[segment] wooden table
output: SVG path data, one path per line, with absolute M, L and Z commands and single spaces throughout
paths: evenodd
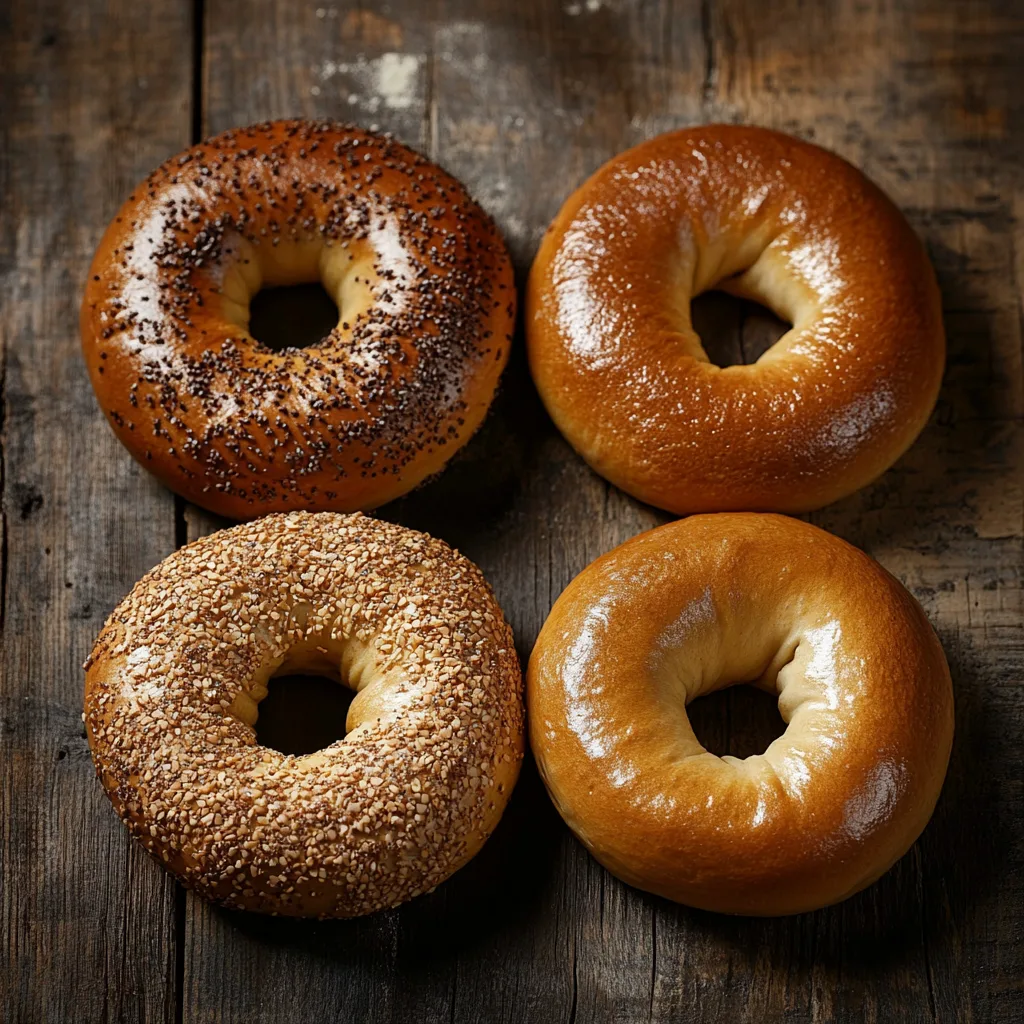
M 770 3 L 765 0 L 406 0 L 362 4 L 325 0 L 9 0 L 0 11 L 3 147 L 0 157 L 0 338 L 3 354 L 3 681 L 0 696 L 0 1019 L 7 1021 L 441 1021 L 1019 1021 L 1024 1015 L 1024 676 L 1021 311 L 1024 12 L 1020 4 L 900 0 Z M 186 893 L 130 842 L 95 780 L 81 722 L 82 662 L 104 618 L 140 575 L 180 543 L 220 525 L 155 484 L 118 445 L 97 409 L 78 350 L 77 309 L 87 265 L 101 231 L 132 185 L 157 163 L 206 133 L 255 120 L 297 114 L 377 124 L 433 156 L 468 184 L 505 232 L 522 282 L 541 232 L 570 189 L 614 152 L 670 127 L 717 119 L 768 124 L 817 141 L 852 159 L 892 195 L 927 241 L 944 293 L 950 360 L 935 417 L 910 453 L 874 485 L 810 518 L 872 553 L 913 590 L 937 628 L 953 668 L 958 728 L 948 780 L 934 820 L 912 851 L 877 885 L 839 907 L 787 920 L 732 919 L 691 911 L 624 887 L 595 864 L 560 823 L 529 764 L 500 830 L 472 864 L 432 894 L 392 912 L 346 923 L 287 922 L 219 911 Z M 446 538 L 483 566 L 510 618 L 524 660 L 555 596 L 589 560 L 664 518 L 595 477 L 551 427 L 530 385 L 520 344 L 490 422 L 440 480 L 381 513 Z M 717 752 L 754 749 L 771 737 L 772 709 L 733 690 L 699 709 L 699 732 Z M 749 356 L 759 330 L 731 305 L 716 314 L 721 358 Z

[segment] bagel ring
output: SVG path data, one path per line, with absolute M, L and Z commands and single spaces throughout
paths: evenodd
M 396 905 L 436 886 L 474 856 L 499 820 L 518 773 L 523 750 L 521 676 L 510 630 L 479 569 L 443 543 L 402 527 L 353 514 L 279 514 L 214 534 L 176 551 L 141 580 L 106 623 L 87 664 L 85 722 L 97 772 L 129 831 L 181 881 L 207 898 L 231 907 L 295 916 L 349 917 Z M 286 672 L 330 675 L 355 690 L 344 738 L 315 753 L 292 757 L 258 744 L 253 726 L 270 677 Z
M 799 512 L 821 507 L 862 487 L 887 469 L 917 437 L 935 404 L 943 372 L 945 345 L 938 288 L 924 248 L 901 214 L 873 183 L 839 157 L 797 139 L 756 127 L 712 125 L 661 135 L 613 158 L 568 198 L 542 242 L 530 275 L 527 303 L 527 341 L 531 370 L 545 405 L 561 432 L 596 471 L 636 498 L 678 514 L 735 510 Z M 690 300 L 716 288 L 765 305 L 794 326 L 753 364 L 719 367 L 710 362 L 691 324 Z
M 941 646 L 914 597 L 873 560 L 839 539 L 798 520 L 762 513 L 695 516 L 642 534 L 593 562 L 561 594 L 541 631 L 529 664 L 527 688 L 531 746 L 552 800 L 572 830 L 603 866 L 627 883 L 691 906 L 733 914 L 776 915 L 806 911 L 840 901 L 872 883 L 910 848 L 933 812 L 948 764 L 954 727 L 951 680 Z M 716 756 L 700 746 L 684 710 L 692 699 L 737 682 L 749 682 L 775 695 L 787 730 L 762 753 L 743 759 Z
M 483 421 L 507 359 L 516 307 L 511 264 L 497 229 L 459 182 L 423 157 L 388 137 L 330 122 L 280 121 L 222 133 L 167 161 L 133 192 L 107 230 L 93 260 L 80 317 L 83 350 L 99 403 L 120 440 L 143 465 L 188 500 L 229 518 L 244 519 L 275 511 L 370 509 L 396 498 L 440 470 Z M 340 311 L 336 329 L 316 345 L 273 351 L 249 334 L 250 299 L 262 288 L 321 281 Z

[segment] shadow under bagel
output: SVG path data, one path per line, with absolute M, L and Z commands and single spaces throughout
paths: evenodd
M 234 929 L 262 943 L 302 949 L 307 956 L 326 961 L 366 960 L 382 971 L 397 952 L 410 976 L 457 955 L 462 950 L 484 946 L 507 932 L 526 927 L 558 897 L 555 882 L 559 850 L 572 843 L 539 778 L 531 755 L 527 752 L 513 795 L 497 828 L 473 859 L 437 888 L 399 906 L 364 917 L 330 920 L 272 917 L 210 905 L 207 911 L 225 920 Z
M 970 907 L 987 904 L 996 892 L 1007 860 L 1007 824 L 990 813 L 997 782 L 976 777 L 970 767 L 997 734 L 992 710 L 986 707 L 977 656 L 957 637 L 944 634 L 941 638 L 952 666 L 956 725 L 948 775 L 930 822 L 906 856 L 871 886 L 842 903 L 791 917 L 773 918 L 730 916 L 690 908 L 641 891 L 639 897 L 658 923 L 673 927 L 659 929 L 659 942 L 665 946 L 676 928 L 682 948 L 693 933 L 724 945 L 733 957 L 747 958 L 751 969 L 758 964 L 769 969 L 840 969 L 867 979 L 883 965 L 907 967 L 926 985 L 932 955 L 967 916 Z M 967 847 L 979 852 L 966 863 L 960 852 Z

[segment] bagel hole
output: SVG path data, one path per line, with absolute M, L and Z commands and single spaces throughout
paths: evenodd
M 316 346 L 327 337 L 339 323 L 339 310 L 333 299 L 319 282 L 261 289 L 251 298 L 249 308 L 250 316 L 248 328 L 250 335 L 263 346 L 273 351 Z
M 303 755 L 317 752 L 346 736 L 346 717 L 355 692 L 335 679 L 320 675 L 296 674 L 281 674 L 269 679 L 267 695 L 259 703 L 255 730 L 258 743 L 287 755 Z
M 723 291 L 711 290 L 696 297 L 691 303 L 691 322 L 710 361 L 721 368 L 734 365 L 752 364 L 793 326 L 779 318 L 768 308 L 754 301 L 739 298 Z
M 764 753 L 770 744 L 785 732 L 786 724 L 779 713 L 777 694 L 765 692 L 751 685 L 735 685 L 697 698 L 687 705 L 687 713 L 696 738 L 706 750 L 718 756 L 732 756 L 740 759 Z

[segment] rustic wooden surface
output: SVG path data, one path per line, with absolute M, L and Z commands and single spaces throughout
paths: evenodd
M 767 3 L 762 0 L 410 0 L 360 4 L 323 0 L 91 0 L 11 0 L 0 6 L 0 340 L 3 376 L 2 680 L 0 702 L 0 1021 L 621 1021 L 1015 1021 L 1024 1018 L 1024 670 L 1021 306 L 1024 12 L 1018 3 L 873 0 Z M 877 885 L 839 907 L 786 920 L 729 919 L 688 910 L 624 887 L 593 863 L 562 826 L 529 765 L 499 831 L 475 861 L 434 893 L 391 913 L 344 923 L 283 922 L 215 910 L 179 889 L 129 841 L 94 779 L 80 720 L 83 659 L 104 617 L 140 574 L 184 540 L 220 525 L 161 490 L 117 445 L 96 408 L 77 349 L 76 309 L 91 250 L 122 197 L 150 167 L 204 133 L 263 118 L 297 114 L 346 118 L 392 130 L 463 178 L 505 231 L 522 281 L 540 234 L 570 188 L 614 152 L 667 128 L 714 119 L 770 124 L 825 144 L 853 160 L 893 195 L 928 243 L 945 297 L 950 360 L 936 416 L 912 451 L 875 485 L 811 518 L 870 552 L 907 583 L 931 615 L 952 663 L 958 727 L 950 774 L 934 820 L 911 853 Z M 440 480 L 380 513 L 446 538 L 483 566 L 510 618 L 524 660 L 554 597 L 590 559 L 665 517 L 627 498 L 588 471 L 550 426 L 529 383 L 520 345 L 489 423 Z M 717 752 L 751 753 L 778 731 L 771 704 L 733 690 L 694 709 L 700 734 Z M 751 359 L 774 336 L 771 324 L 712 298 L 700 313 L 721 360 Z

